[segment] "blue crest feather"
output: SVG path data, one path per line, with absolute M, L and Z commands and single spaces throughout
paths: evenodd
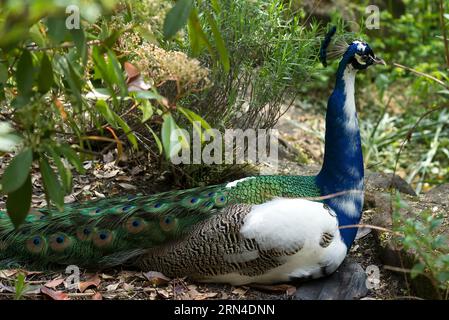
M 325 68 L 327 66 L 327 62 L 326 57 L 327 53 L 327 49 L 330 43 L 332 38 L 336 32 L 337 29 L 336 26 L 333 26 L 328 32 L 322 42 L 320 50 L 320 56 L 319 58 Z

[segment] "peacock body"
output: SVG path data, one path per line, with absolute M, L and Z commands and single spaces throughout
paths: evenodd
M 363 200 L 363 161 L 354 98 L 354 82 L 356 71 L 361 70 L 378 61 L 367 44 L 355 41 L 348 46 L 339 65 L 335 88 L 329 99 L 326 120 L 326 138 L 323 168 L 317 176 L 262 176 L 246 178 L 225 184 L 161 193 L 153 195 L 110 198 L 66 206 L 63 212 L 50 209 L 32 210 L 24 224 L 15 230 L 5 212 L 0 212 L 0 268 L 22 266 L 41 269 L 73 264 L 81 267 L 102 268 L 124 265 L 133 265 L 143 269 L 159 271 L 171 277 L 186 276 L 203 281 L 237 284 L 252 283 L 272 283 L 301 278 L 316 278 L 332 273 L 342 262 L 355 237 L 357 228 L 340 228 L 360 222 Z

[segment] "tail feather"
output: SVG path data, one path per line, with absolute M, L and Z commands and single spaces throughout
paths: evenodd
M 151 196 L 134 196 L 102 199 L 74 205 L 67 205 L 62 212 L 52 209 L 33 209 L 22 226 L 15 230 L 6 212 L 0 212 L 0 265 L 8 266 L 14 264 L 42 269 L 50 268 L 55 265 L 75 264 L 79 266 L 102 268 L 120 265 L 143 253 L 145 249 L 161 245 L 172 239 L 179 239 L 196 223 L 210 216 L 222 205 L 216 201 L 221 194 L 222 185 L 181 191 L 163 193 Z

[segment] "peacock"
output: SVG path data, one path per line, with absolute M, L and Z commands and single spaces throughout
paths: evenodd
M 361 143 L 354 96 L 355 72 L 384 61 L 375 56 L 369 45 L 360 40 L 345 45 L 336 75 L 335 87 L 328 101 L 326 123 L 324 160 L 321 171 L 315 176 L 253 176 L 222 184 L 149 195 L 136 195 L 108 198 L 67 205 L 62 212 L 49 208 L 31 210 L 23 225 L 15 229 L 5 211 L 0 213 L 0 269 L 21 266 L 43 269 L 72 265 L 97 269 L 130 266 L 146 271 L 158 271 L 170 277 L 188 277 L 197 281 L 226 283 L 237 285 L 252 283 L 270 284 L 301 279 L 312 279 L 329 275 L 337 269 L 344 259 L 356 236 L 357 228 L 351 226 L 360 222 L 363 203 L 364 171 Z M 320 60 L 326 65 L 327 48 L 335 31 L 334 27 L 325 37 L 320 50 Z

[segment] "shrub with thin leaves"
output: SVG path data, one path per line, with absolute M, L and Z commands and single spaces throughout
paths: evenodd
M 419 275 L 423 275 L 429 278 L 431 282 L 439 294 L 440 298 L 449 299 L 449 240 L 446 233 L 444 235 L 444 226 L 445 220 L 443 216 L 433 214 L 429 211 L 424 211 L 410 217 L 405 217 L 400 212 L 401 209 L 407 209 L 407 205 L 403 202 L 398 194 L 394 203 L 393 220 L 393 230 L 399 234 L 395 239 L 399 245 L 403 247 L 406 251 L 411 252 L 416 258 L 416 262 L 411 270 L 411 277 L 414 278 Z
M 186 139 L 172 139 L 172 131 L 192 126 L 201 134 L 213 126 L 222 129 L 232 126 L 269 128 L 276 122 L 287 93 L 293 91 L 308 75 L 316 56 L 312 44 L 319 45 L 315 38 L 317 27 L 305 29 L 297 17 L 286 15 L 288 11 L 282 1 L 196 1 L 192 0 L 135 2 L 110 0 L 84 1 L 48 1 L 20 2 L 9 0 L 0 3 L 0 100 L 2 111 L 0 134 L 0 149 L 13 157 L 1 178 L 1 192 L 7 196 L 6 206 L 13 223 L 19 227 L 30 210 L 32 189 L 31 174 L 34 167 L 40 171 L 47 202 L 62 210 L 65 195 L 71 193 L 73 169 L 83 174 L 82 160 L 103 155 L 113 148 L 119 161 L 124 153 L 132 155 L 143 149 L 162 165 L 157 169 L 161 172 L 170 165 L 170 157 L 189 145 Z M 187 185 L 197 185 L 208 172 L 203 172 Z M 224 177 L 221 169 L 216 169 L 217 176 Z M 236 112 L 244 112 L 243 116 L 236 116 Z

